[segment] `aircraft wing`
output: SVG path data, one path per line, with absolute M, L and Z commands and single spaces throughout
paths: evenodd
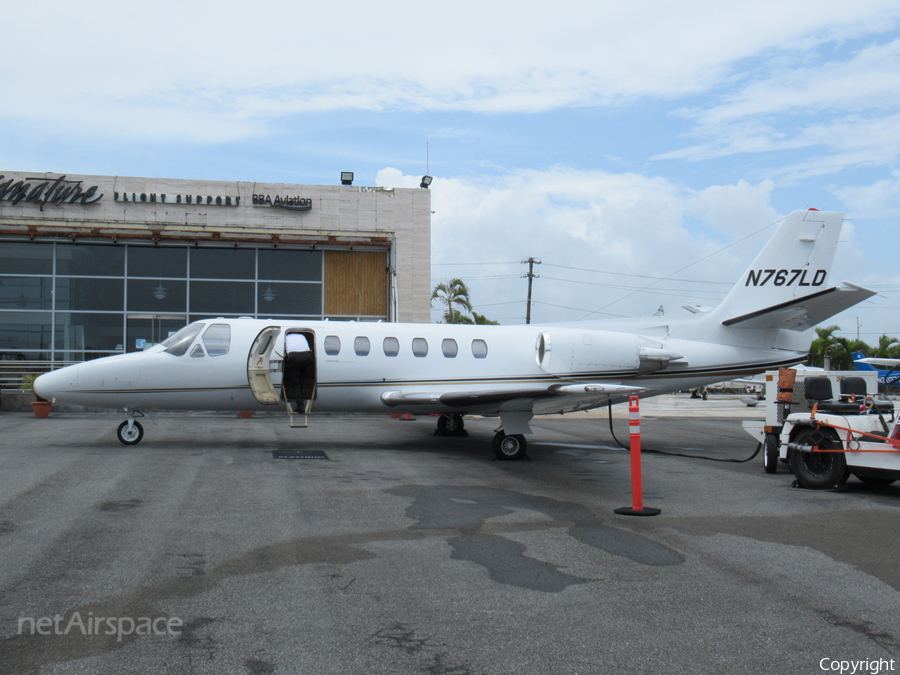
M 748 328 L 783 328 L 798 331 L 804 331 L 876 294 L 876 292 L 846 281 L 842 285 L 830 288 L 723 321 L 723 325 L 728 326 L 737 325 Z
M 562 383 L 545 386 L 499 389 L 477 389 L 442 392 L 437 391 L 421 392 L 387 391 L 381 395 L 382 403 L 393 408 L 412 408 L 435 412 L 449 409 L 477 413 L 490 413 L 517 403 L 530 403 L 539 409 L 535 412 L 545 412 L 539 408 L 548 407 L 552 413 L 556 408 L 570 410 L 595 407 L 609 399 L 633 395 L 646 390 L 641 387 L 607 383 Z

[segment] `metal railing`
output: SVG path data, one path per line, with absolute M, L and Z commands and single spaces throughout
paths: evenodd
M 31 374 L 40 374 L 61 368 L 79 362 L 71 361 L 54 361 L 0 360 L 0 391 L 13 391 L 20 390 L 26 375 Z

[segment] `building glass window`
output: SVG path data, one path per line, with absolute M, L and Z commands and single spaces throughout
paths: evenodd
M 0 247 L 0 274 L 44 274 L 49 275 L 53 273 L 53 265 L 54 245 L 50 243 L 37 243 L 1 242 Z
M 257 292 L 258 312 L 263 315 L 283 314 L 306 315 L 322 315 L 322 285 L 318 283 L 275 283 L 262 281 L 257 284 Z
M 194 314 L 203 314 L 215 316 L 234 315 L 249 315 L 254 314 L 254 284 L 247 282 L 209 281 L 190 281 L 190 290 L 189 311 Z
M 194 278 L 215 279 L 253 279 L 255 275 L 255 250 L 239 248 L 195 248 L 190 250 L 190 276 Z
M 246 316 L 286 319 L 324 319 L 324 252 L 294 249 L 205 247 L 192 244 L 88 243 L 65 241 L 27 241 L 13 238 L 0 242 L 0 359 L 34 359 L 81 360 L 149 348 L 179 331 L 188 321 L 223 316 Z M 211 357 L 216 348 L 206 343 L 201 353 Z
M 183 280 L 169 279 L 127 279 L 127 308 L 128 312 L 169 313 L 174 312 L 183 313 L 187 312 L 187 282 Z
M 187 276 L 187 249 L 183 247 L 165 246 L 167 247 L 129 245 L 127 257 L 129 277 L 178 278 L 183 278 Z
M 104 313 L 56 312 L 55 317 L 55 350 L 63 352 L 62 360 L 84 360 L 86 352 L 121 350 L 124 343 L 124 325 L 122 313 Z
M 259 249 L 258 256 L 258 279 L 263 280 L 306 281 L 322 281 L 323 255 L 318 251 L 295 251 L 280 249 Z
M 52 312 L 16 312 L 0 312 L 0 348 L 6 358 L 21 360 L 28 360 L 39 358 L 32 350 L 47 350 L 51 349 L 52 323 Z
M 124 276 L 124 247 L 111 244 L 74 244 L 56 243 L 56 275 L 116 276 Z
M 0 310 L 52 310 L 52 277 L 38 277 L 0 277 Z
M 123 279 L 103 279 L 79 277 L 57 277 L 55 291 L 56 310 L 92 311 L 122 311 L 124 295 L 124 284 Z

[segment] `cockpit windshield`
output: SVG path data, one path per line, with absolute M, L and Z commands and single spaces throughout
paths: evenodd
M 175 356 L 180 356 L 186 353 L 190 345 L 205 326 L 203 322 L 197 322 L 189 325 L 183 328 L 173 335 L 162 342 L 161 344 L 167 352 Z

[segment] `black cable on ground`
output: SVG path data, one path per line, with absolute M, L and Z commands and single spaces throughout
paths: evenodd
M 762 443 L 758 443 L 757 448 L 751 456 L 745 459 L 727 459 L 681 453 L 669 452 L 641 447 L 641 453 L 655 454 L 696 459 L 727 463 L 745 463 L 750 461 L 757 457 L 762 448 Z M 608 403 L 609 418 L 608 416 L 610 432 L 615 442 L 622 448 L 630 451 L 630 447 L 627 447 L 618 440 L 613 429 L 612 420 L 612 403 L 610 399 Z

